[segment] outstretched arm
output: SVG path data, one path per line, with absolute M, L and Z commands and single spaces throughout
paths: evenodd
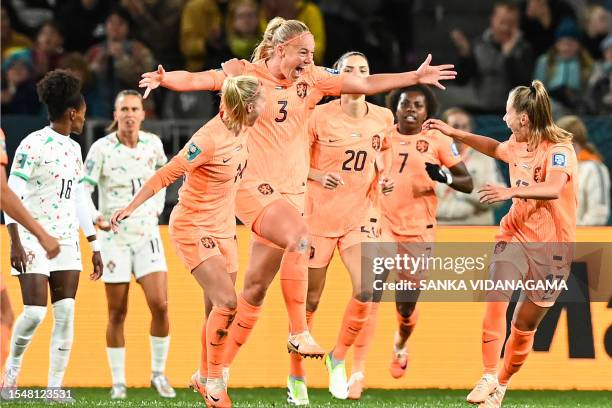
M 500 144 L 500 142 L 494 139 L 484 136 L 474 134 L 454 128 L 442 121 L 437 119 L 428 119 L 423 125 L 423 130 L 428 130 L 435 129 L 450 137 L 463 143 L 488 156 L 504 161 L 506 161 L 506 158 L 499 157 L 497 149 Z
M 223 82 L 227 75 L 221 70 L 211 70 L 199 72 L 177 71 L 166 72 L 163 67 L 159 64 L 157 71 L 149 72 L 142 74 L 142 78 L 139 84 L 139 88 L 146 88 L 143 98 L 146 98 L 151 90 L 155 89 L 160 86 L 173 90 L 180 91 L 211 90 L 220 90 Z

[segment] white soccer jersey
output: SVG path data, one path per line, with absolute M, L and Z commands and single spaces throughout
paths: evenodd
M 32 133 L 23 139 L 16 151 L 11 170 L 11 175 L 19 177 L 27 181 L 25 190 L 22 199 L 24 205 L 38 222 L 53 236 L 61 240 L 78 240 L 79 224 L 76 213 L 76 190 L 77 184 L 83 175 L 83 165 L 80 146 L 77 142 L 56 132 L 48 126 Z M 34 238 L 24 229 L 20 227 L 20 236 L 25 239 Z
M 167 161 L 160 138 L 156 134 L 140 131 L 137 146 L 133 148 L 128 147 L 120 142 L 115 132 L 97 140 L 91 147 L 86 157 L 83 181 L 98 187 L 98 209 L 107 221 L 114 212 L 127 206 L 144 183 L 148 179 L 155 173 L 156 169 L 164 165 Z M 127 219 L 120 224 L 120 231 L 124 231 L 136 237 L 158 222 L 158 215 L 162 212 L 165 198 L 165 191 L 161 191 L 154 199 L 149 200 L 142 205 Z

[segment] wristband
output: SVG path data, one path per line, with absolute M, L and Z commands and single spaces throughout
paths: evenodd
M 96 238 L 95 240 L 89 241 L 90 249 L 91 247 L 92 252 L 100 252 L 100 245 Z

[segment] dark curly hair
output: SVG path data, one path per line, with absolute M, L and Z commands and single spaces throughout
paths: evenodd
M 400 97 L 403 93 L 410 92 L 414 92 L 421 93 L 425 98 L 427 113 L 427 119 L 434 117 L 438 110 L 438 101 L 431 89 L 425 85 L 420 84 L 396 89 L 389 93 L 386 98 L 386 105 L 395 115 Z
M 78 109 L 85 103 L 83 95 L 81 93 L 81 82 L 75 75 L 66 70 L 57 69 L 46 74 L 37 84 L 37 91 L 40 101 L 45 104 L 48 110 L 49 121 L 54 121 L 60 119 L 67 109 L 71 108 Z

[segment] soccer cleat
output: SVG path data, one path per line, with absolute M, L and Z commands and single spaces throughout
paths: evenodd
M 127 389 L 125 384 L 113 384 L 111 389 L 110 392 L 111 399 L 126 399 L 127 395 Z
M 206 397 L 205 401 L 208 408 L 232 408 L 232 402 L 227 392 L 222 378 L 208 378 L 206 386 Z
M 325 354 L 324 349 L 319 346 L 316 342 L 308 330 L 304 332 L 289 336 L 287 346 L 288 352 L 293 352 L 305 357 L 323 358 Z
M 364 383 L 364 375 L 362 371 L 356 372 L 352 374 L 348 382 L 348 399 L 355 400 L 359 400 L 363 391 Z
M 296 377 L 289 376 L 287 379 L 287 396 L 288 394 L 287 402 L 291 405 L 302 406 L 309 405 L 309 400 L 307 387 L 304 380 Z
M 230 375 L 230 368 L 228 367 L 223 367 L 222 370 L 222 376 L 225 388 L 227 391 Z
M 0 400 L 10 400 L 14 399 L 14 393 L 17 389 L 17 379 L 19 372 L 19 368 L 13 367 L 9 367 L 5 370 L 2 382 L 0 393 Z
M 325 363 L 329 376 L 329 384 L 328 389 L 334 398 L 341 399 L 347 399 L 348 395 L 348 386 L 344 361 L 337 361 L 335 365 L 332 357 L 332 353 L 330 353 L 325 356 Z
M 406 370 L 408 366 L 409 358 L 408 359 L 407 340 L 404 344 L 402 348 L 398 348 L 397 345 L 400 341 L 399 333 L 396 331 L 394 338 L 394 349 L 391 363 L 390 368 L 390 373 L 393 378 L 398 379 L 404 375 Z
M 206 384 L 200 381 L 200 376 L 199 371 L 198 369 L 191 377 L 189 383 L 189 388 L 193 390 L 194 392 L 198 392 L 202 397 L 205 401 L 206 399 Z
M 151 379 L 151 387 L 157 391 L 161 397 L 166 398 L 176 398 L 176 392 L 169 383 L 167 377 L 163 374 L 154 374 Z
M 58 396 L 54 395 L 53 396 L 54 392 L 50 392 L 51 396 L 45 399 L 46 403 L 51 404 L 75 404 L 76 402 L 75 398 L 72 397 L 68 395 L 61 395 L 63 396 L 56 395 Z M 52 390 L 57 392 L 57 389 Z
M 478 405 L 479 408 L 498 408 L 502 407 L 502 403 L 507 387 L 499 385 L 493 393 L 488 396 L 484 402 Z
M 473 389 L 468 395 L 466 399 L 469 403 L 475 404 L 479 404 L 485 402 L 489 396 L 495 392 L 498 386 L 497 378 L 492 374 L 484 374 Z

